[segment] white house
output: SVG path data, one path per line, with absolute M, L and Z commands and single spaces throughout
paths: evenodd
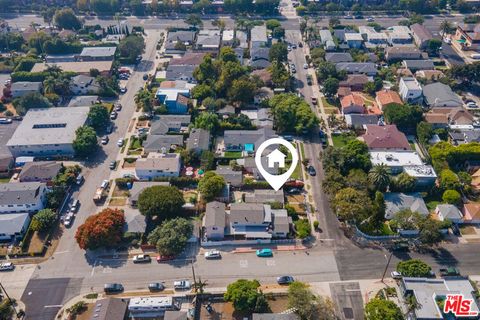
M 423 90 L 420 84 L 415 78 L 411 77 L 403 77 L 400 79 L 399 86 L 399 93 L 403 101 L 406 102 L 411 103 L 419 101 L 422 97 Z
M 7 213 L 36 212 L 43 209 L 46 201 L 47 187 L 45 183 L 35 182 L 23 182 L 21 183 L 8 183 L 0 184 L 0 214 Z
M 180 173 L 181 165 L 180 155 L 177 153 L 169 153 L 165 154 L 150 152 L 147 158 L 141 158 L 136 161 L 135 172 L 137 177 L 141 180 L 151 180 L 157 177 L 178 177 Z
M 130 299 L 128 306 L 128 310 L 130 315 L 133 319 L 142 318 L 157 318 L 163 316 L 166 311 L 178 310 L 181 306 L 174 299 L 174 297 L 170 296 L 165 296 L 161 297 L 135 297 Z

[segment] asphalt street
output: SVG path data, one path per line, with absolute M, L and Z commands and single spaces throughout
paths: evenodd
M 333 301 L 334 301 L 336 310 L 336 314 L 340 317 L 341 320 L 349 320 L 353 319 L 358 320 L 364 320 L 363 301 L 359 283 L 357 282 L 348 282 L 346 283 L 334 283 L 330 284 L 330 287 Z

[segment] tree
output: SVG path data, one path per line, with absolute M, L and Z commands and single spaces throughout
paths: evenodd
M 271 30 L 272 31 L 276 28 L 281 26 L 281 23 L 276 19 L 268 19 L 265 24 L 267 29 Z
M 140 212 L 147 217 L 157 216 L 163 219 L 174 217 L 180 212 L 182 207 L 185 203 L 182 193 L 176 187 L 170 186 L 153 186 L 145 189 L 140 194 L 138 200 L 138 207 Z
M 89 6 L 88 0 L 77 0 L 76 5 L 78 10 L 81 11 L 87 11 Z
M 296 221 L 295 222 L 295 230 L 298 238 L 303 239 L 304 239 L 311 235 L 311 227 L 310 223 L 308 219 L 300 219 Z
M 341 23 L 339 18 L 335 17 L 331 17 L 329 20 L 329 26 L 333 28 L 338 27 Z
M 219 121 L 218 116 L 216 113 L 207 112 L 203 112 L 199 114 L 199 116 L 195 119 L 194 126 L 195 128 L 199 128 L 209 130 L 210 132 L 214 132 L 218 129 L 219 125 Z
M 254 313 L 271 313 L 272 311 L 268 303 L 268 301 L 263 293 L 259 293 L 259 294 L 257 297 L 256 303 L 255 306 L 253 310 Z
M 275 38 L 280 39 L 284 37 L 285 35 L 285 29 L 282 27 L 278 27 L 273 30 L 272 35 Z
M 225 186 L 225 181 L 223 177 L 219 175 L 212 171 L 208 171 L 200 180 L 198 184 L 198 189 L 202 196 L 206 201 L 211 201 L 220 194 Z
M 106 208 L 97 214 L 89 216 L 84 223 L 77 230 L 75 237 L 80 248 L 86 250 L 94 250 L 103 247 L 114 247 L 118 245 L 122 238 L 125 221 L 123 210 Z
M 138 56 L 142 54 L 145 44 L 144 38 L 139 35 L 132 34 L 132 35 L 127 36 L 121 40 L 118 46 L 118 50 L 121 57 L 126 58 L 128 61 L 133 63 Z
M 369 301 L 365 306 L 365 320 L 403 320 L 404 318 L 403 314 L 400 308 L 392 301 L 378 298 L 374 298 Z
M 93 10 L 94 11 L 98 14 L 114 13 L 117 9 L 118 11 L 118 0 L 90 0 L 90 5 Z
M 411 192 L 415 190 L 417 182 L 417 179 L 414 177 L 405 172 L 400 173 L 396 178 L 391 180 L 390 189 L 395 192 Z
M 332 204 L 334 211 L 340 219 L 345 220 L 351 220 L 360 222 L 364 220 L 367 216 L 372 207 L 370 199 L 367 194 L 349 187 L 339 190 L 333 199 Z
M 397 125 L 400 130 L 404 130 L 415 129 L 418 123 L 422 120 L 423 114 L 422 109 L 418 106 L 411 106 L 393 103 L 388 105 L 384 109 L 384 114 L 385 118 L 388 123 Z
M 442 198 L 443 202 L 444 202 L 449 204 L 460 205 L 462 200 L 459 192 L 455 190 L 447 190 L 443 193 Z
M 429 55 L 436 56 L 437 56 L 442 45 L 442 41 L 438 39 L 433 38 L 433 39 L 428 40 L 426 47 L 426 51 L 427 51 Z
M 335 78 L 330 77 L 324 82 L 322 92 L 323 92 L 325 96 L 330 98 L 336 95 L 337 92 L 339 87 L 339 80 Z
M 247 77 L 244 77 L 237 80 L 233 80 L 231 87 L 228 90 L 228 96 L 230 100 L 234 102 L 247 103 L 252 102 L 256 89 L 256 84 Z
M 20 97 L 13 100 L 13 105 L 18 114 L 23 115 L 31 108 L 48 108 L 53 105 L 43 96 L 37 92 L 31 92 L 33 93 L 28 93 Z
M 452 170 L 448 169 L 445 169 L 440 172 L 438 179 L 439 179 L 439 185 L 440 189 L 445 190 L 461 190 L 462 186 L 458 177 Z
M 375 165 L 370 171 L 368 175 L 369 181 L 374 185 L 376 189 L 382 191 L 386 191 L 390 183 L 390 170 L 386 165 L 382 164 L 378 165 Z
M 281 63 L 287 61 L 288 55 L 287 45 L 285 43 L 281 42 L 276 42 L 278 43 L 273 44 L 270 49 L 269 52 L 269 59 L 271 62 L 276 61 Z
M 200 157 L 200 164 L 202 169 L 205 170 L 213 170 L 215 165 L 215 156 L 213 152 L 208 150 L 203 150 Z
M 89 126 L 81 126 L 76 131 L 76 136 L 73 142 L 73 148 L 77 156 L 81 157 L 85 157 L 95 152 L 96 148 L 98 147 L 98 143 L 96 134 L 93 128 Z
M 31 226 L 32 230 L 40 232 L 44 232 L 49 230 L 54 224 L 57 218 L 56 214 L 53 210 L 49 209 L 42 209 L 44 210 L 40 210 L 37 214 L 35 214 L 32 220 Z
M 209 97 L 214 97 L 215 95 L 214 91 L 211 86 L 205 83 L 197 85 L 192 89 L 192 98 L 197 99 L 201 102 L 202 101 L 206 98 Z
M 100 104 L 98 104 L 91 107 L 88 116 L 90 123 L 90 124 L 94 129 L 99 130 L 106 127 L 110 120 L 109 119 L 109 115 L 108 111 L 106 107 Z
M 202 26 L 203 24 L 203 23 L 199 15 L 197 14 L 189 14 L 185 20 L 184 21 L 186 24 L 190 25 L 194 28 L 196 28 L 198 26 Z
M 282 132 L 291 132 L 293 131 L 298 134 L 307 135 L 311 133 L 317 126 L 319 121 L 309 106 L 305 101 L 293 94 L 280 94 L 275 96 L 269 100 L 269 104 L 277 131 Z
M 408 260 L 399 262 L 396 269 L 399 272 L 405 277 L 427 277 L 430 275 L 431 267 L 422 261 L 417 259 L 412 259 Z
M 256 280 L 250 280 L 240 279 L 228 285 L 226 293 L 224 295 L 224 299 L 227 301 L 232 302 L 235 310 L 238 311 L 250 312 L 253 311 L 256 305 L 259 294 L 258 287 L 260 287 L 260 283 Z
M 422 144 L 426 145 L 428 142 L 432 137 L 434 133 L 433 127 L 432 124 L 423 121 L 417 124 L 417 135 L 419 140 Z
M 423 218 L 419 213 L 415 211 L 413 212 L 409 209 L 404 209 L 397 212 L 390 222 L 390 225 L 398 229 L 407 230 L 415 230 L 419 228 Z
M 274 86 L 280 88 L 286 88 L 290 79 L 290 76 L 283 63 L 277 62 L 275 59 L 268 68 L 271 74 L 272 82 Z
M 293 308 L 297 311 L 294 312 L 299 316 L 301 320 L 332 320 L 337 319 L 332 301 L 329 298 L 325 299 L 314 294 L 305 283 L 295 281 L 289 285 L 288 292 L 288 308 Z
M 442 38 L 446 36 L 444 35 L 451 33 L 453 29 L 454 31 L 455 29 L 452 25 L 448 20 L 443 20 L 441 24 L 439 30 L 440 28 Z
M 440 230 L 442 226 L 441 222 L 428 217 L 421 221 L 419 231 L 420 229 L 419 238 L 421 243 L 429 246 L 434 245 L 440 242 L 444 238 Z
M 156 245 L 157 249 L 161 255 L 178 255 L 184 250 L 193 232 L 193 226 L 191 222 L 184 218 L 174 218 L 163 222 L 148 235 L 148 243 Z
M 67 8 L 63 9 L 57 10 L 53 18 L 54 22 L 56 26 L 62 29 L 74 30 L 78 30 L 82 27 L 82 23 L 81 22 L 77 17 L 71 8 Z

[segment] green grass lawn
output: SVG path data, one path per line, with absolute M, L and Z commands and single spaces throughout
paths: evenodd
M 331 100 L 324 97 L 322 97 L 321 100 L 324 107 L 325 108 L 338 109 L 338 105 L 337 107 L 338 102 L 334 101 Z
M 10 180 L 10 178 L 0 178 L 0 183 L 8 183 Z
M 305 156 L 304 145 L 301 141 L 300 143 L 300 147 L 301 157 L 303 159 L 305 159 Z
M 224 154 L 224 158 L 235 159 L 241 158 L 242 156 L 242 152 L 238 151 L 239 152 L 233 152 L 229 151 L 231 152 L 226 151 Z
M 294 171 L 291 176 L 292 179 L 300 180 L 304 180 L 302 178 L 302 173 L 301 164 L 302 163 L 298 162 L 296 167 Z
M 340 147 L 345 146 L 348 141 L 343 135 L 338 135 L 338 134 L 336 135 L 332 135 L 333 145 L 336 147 Z

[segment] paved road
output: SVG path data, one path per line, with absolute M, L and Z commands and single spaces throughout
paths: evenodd
M 330 287 L 333 301 L 334 301 L 336 310 L 336 314 L 340 317 L 341 320 L 349 320 L 353 319 L 358 320 L 364 320 L 363 301 L 359 283 L 357 282 L 348 282 L 346 283 L 334 283 L 330 284 Z

